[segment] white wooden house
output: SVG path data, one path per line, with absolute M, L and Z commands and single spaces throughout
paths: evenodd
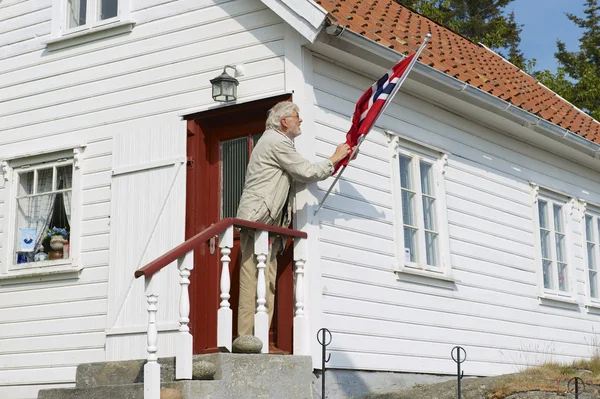
M 330 368 L 447 374 L 456 370 L 449 351 L 457 344 L 468 350 L 470 375 L 492 375 L 510 372 L 546 360 L 569 361 L 596 354 L 600 324 L 600 297 L 597 268 L 600 261 L 600 124 L 483 46 L 473 43 L 392 1 L 223 0 L 0 0 L 0 387 L 0 398 L 35 398 L 39 389 L 71 386 L 79 363 L 145 358 L 148 316 L 143 279 L 134 279 L 135 271 L 221 219 L 234 215 L 247 157 L 264 124 L 265 111 L 277 101 L 290 98 L 300 106 L 304 132 L 295 145 L 309 160 L 325 158 L 344 140 L 355 104 L 362 92 L 405 54 L 414 52 L 428 31 L 434 38 L 408 79 L 319 213 L 313 212 L 332 180 L 299 188 L 296 194 L 295 228 L 306 233 L 304 305 L 306 330 L 293 341 L 320 366 L 320 349 L 314 335 L 323 326 L 333 333 Z M 191 290 L 191 315 L 195 354 L 216 349 L 220 270 L 214 240 L 196 248 Z M 158 294 L 158 356 L 173 356 L 176 351 L 180 325 L 180 274 L 175 263 L 156 275 L 154 288 Z M 243 65 L 236 102 L 213 102 L 210 81 L 228 65 Z M 290 349 L 294 299 L 283 290 L 272 338 Z M 34 256 L 40 244 L 50 253 L 45 231 L 55 226 L 69 228 L 68 250 Z M 291 256 L 281 260 L 280 287 L 292 286 Z M 230 295 L 235 297 L 235 272 Z

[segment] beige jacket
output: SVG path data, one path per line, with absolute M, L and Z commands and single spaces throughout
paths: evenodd
M 251 155 L 246 174 L 246 179 L 237 214 L 237 218 L 273 225 L 288 227 L 291 220 L 293 201 L 295 191 L 292 185 L 294 181 L 309 183 L 324 180 L 332 175 L 334 168 L 333 163 L 329 160 L 316 163 L 312 163 L 297 153 L 291 140 L 278 131 L 272 130 L 266 130 L 258 142 Z M 280 220 L 288 195 L 287 210 L 284 220 Z

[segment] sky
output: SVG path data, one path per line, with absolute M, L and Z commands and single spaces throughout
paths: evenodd
M 549 70 L 555 73 L 557 64 L 554 54 L 557 49 L 556 42 L 557 38 L 566 43 L 568 51 L 576 51 L 578 47 L 578 40 L 581 35 L 581 29 L 568 19 L 564 12 L 568 12 L 583 17 L 584 6 L 585 0 L 515 0 L 506 7 L 507 12 L 514 10 L 516 22 L 523 25 L 522 30 L 520 48 L 527 59 L 535 58 L 537 62 L 534 70 Z

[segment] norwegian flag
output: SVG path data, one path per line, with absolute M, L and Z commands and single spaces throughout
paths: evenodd
M 405 76 L 409 73 L 413 63 L 411 63 L 416 54 L 413 54 L 398 63 L 375 83 L 365 91 L 356 104 L 355 111 L 352 118 L 352 125 L 346 136 L 346 142 L 353 151 L 358 142 L 359 136 L 368 134 L 387 102 L 392 100 L 397 85 L 402 83 Z M 350 155 L 349 155 L 337 164 L 333 174 L 335 175 L 340 168 L 347 165 L 349 161 Z

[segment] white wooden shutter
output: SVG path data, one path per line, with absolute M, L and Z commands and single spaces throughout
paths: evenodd
M 116 134 L 114 142 L 112 182 L 111 225 L 108 307 L 108 334 L 137 333 L 145 330 L 147 320 L 146 303 L 144 295 L 144 278 L 134 279 L 134 271 L 141 267 L 184 241 L 185 233 L 185 205 L 186 183 L 185 175 L 186 147 L 186 127 L 184 121 L 133 132 Z M 175 265 L 170 265 L 153 278 L 158 278 L 159 299 L 158 322 L 163 329 L 176 326 L 178 318 L 177 290 L 178 284 L 178 274 Z

